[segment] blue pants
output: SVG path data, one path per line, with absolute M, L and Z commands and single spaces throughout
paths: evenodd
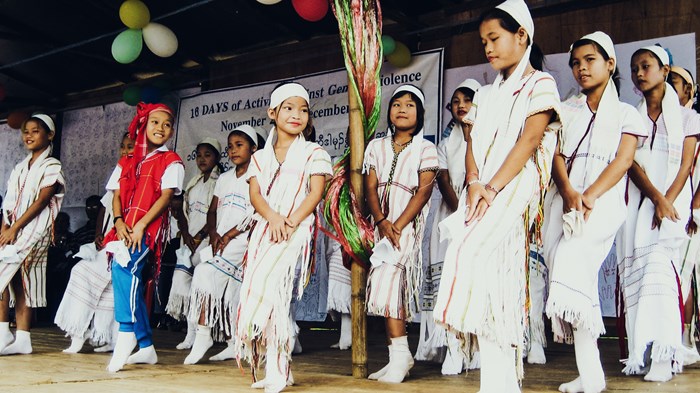
M 144 295 L 144 284 L 142 278 L 143 268 L 147 262 L 149 250 L 144 241 L 141 246 L 141 252 L 135 250 L 131 255 L 131 259 L 127 266 L 123 267 L 114 260 L 112 262 L 112 278 L 114 293 L 115 319 L 120 325 L 119 332 L 134 332 L 140 348 L 144 348 L 152 345 L 152 335 Z

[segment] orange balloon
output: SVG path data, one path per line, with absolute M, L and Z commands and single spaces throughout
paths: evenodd
M 31 115 L 29 113 L 22 111 L 14 111 L 9 114 L 7 118 L 7 123 L 11 128 L 16 129 L 20 129 L 24 121 L 30 118 Z

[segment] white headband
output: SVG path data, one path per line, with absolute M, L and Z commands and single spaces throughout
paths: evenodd
M 269 108 L 272 109 L 277 108 L 281 104 L 287 99 L 291 97 L 299 97 L 304 98 L 308 105 L 309 101 L 309 96 L 307 90 L 301 85 L 297 83 L 287 83 L 276 88 L 272 93 L 270 99 L 270 103 Z
M 600 31 L 596 31 L 596 32 L 588 34 L 580 38 L 579 40 L 589 40 L 594 42 L 601 46 L 610 58 L 613 58 L 617 63 L 616 55 L 613 42 L 609 36 L 605 33 Z M 570 53 L 572 51 L 573 43 L 570 49 Z
M 531 45 L 534 41 L 534 23 L 528 8 L 524 0 L 507 0 L 496 7 L 504 11 L 514 18 L 525 30 L 529 35 Z
M 473 79 L 466 79 L 456 88 L 466 88 L 470 89 L 474 92 L 476 92 L 481 86 L 478 81 L 477 81 Z
M 415 86 L 411 85 L 402 85 L 398 87 L 397 87 L 394 92 L 393 91 L 392 97 L 396 96 L 397 93 L 402 92 L 408 92 L 412 93 L 417 96 L 423 106 L 425 106 L 425 98 L 423 93 L 420 89 Z
M 53 120 L 47 115 L 43 114 L 35 114 L 30 117 L 35 118 L 42 120 L 42 121 L 49 127 L 50 131 L 55 132 L 55 124 Z
M 650 51 L 651 52 L 655 54 L 661 61 L 663 65 L 670 65 L 670 59 L 668 54 L 665 49 L 661 47 L 656 45 L 651 45 L 653 46 L 646 46 L 641 48 L 641 49 Z
M 261 133 L 256 131 L 256 129 L 249 125 L 245 124 L 244 124 L 235 128 L 233 131 L 238 131 L 243 133 L 249 137 L 257 147 L 258 142 L 257 135 L 260 135 L 264 137 Z
M 221 151 L 221 146 L 219 141 L 213 138 L 209 137 L 205 137 L 197 144 L 199 145 L 204 144 L 208 144 L 212 146 L 216 151 L 220 153 Z

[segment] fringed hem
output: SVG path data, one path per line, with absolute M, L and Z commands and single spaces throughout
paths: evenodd
M 178 320 L 184 320 L 189 314 L 189 309 L 190 297 L 189 295 L 185 296 L 185 295 L 171 293 L 169 297 L 168 303 L 166 307 L 166 313 L 174 318 Z
M 445 350 L 444 348 L 448 346 L 446 330 L 441 326 L 436 324 L 434 320 L 432 311 L 423 311 L 421 317 L 420 337 L 418 346 L 414 358 L 420 361 L 428 361 L 443 362 L 445 355 Z
M 333 311 L 345 314 L 349 314 L 351 309 L 351 286 L 331 280 L 329 282 L 327 302 L 327 311 Z
M 55 316 L 54 323 L 62 330 L 72 337 L 89 338 L 91 335 L 89 331 L 89 327 L 93 314 L 94 313 L 87 310 L 84 312 L 77 312 L 77 308 L 72 307 L 70 312 L 62 312 L 59 310 Z M 85 315 L 87 311 L 88 315 Z
M 545 329 L 545 324 L 542 316 L 539 316 L 539 318 L 530 318 L 529 331 L 529 337 L 530 341 L 540 344 L 542 347 L 547 348 L 547 339 Z
M 238 305 L 238 296 L 233 299 L 226 299 L 222 296 L 218 296 L 200 289 L 194 291 L 190 296 L 191 302 L 187 316 L 188 321 L 198 321 L 202 310 L 205 318 L 204 324 L 212 329 L 212 336 L 215 342 L 223 342 L 231 338 L 235 332 L 233 331 L 234 325 L 233 317 Z
M 663 345 L 663 346 L 653 343 L 651 350 L 651 361 L 671 361 L 672 369 L 672 373 L 681 373 L 683 369 L 684 352 L 682 347 L 675 347 L 671 345 Z M 644 354 L 648 346 L 648 344 L 642 347 L 637 348 L 635 352 L 629 354 L 629 358 L 621 360 L 621 361 L 625 366 L 622 371 L 625 375 L 639 375 L 643 373 L 645 367 Z
M 583 329 L 588 331 L 596 339 L 597 339 L 606 332 L 602 319 L 593 317 L 592 313 L 585 313 L 581 311 L 576 311 L 576 308 L 566 302 L 559 302 L 551 300 L 551 296 L 545 311 L 550 318 L 559 318 L 564 322 L 569 324 L 577 329 Z M 567 339 L 566 343 L 570 343 Z M 559 335 L 566 338 L 566 336 Z

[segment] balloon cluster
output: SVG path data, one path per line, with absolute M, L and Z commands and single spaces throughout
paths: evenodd
M 391 36 L 383 35 L 381 40 L 384 53 L 388 62 L 394 66 L 394 67 L 401 68 L 408 66 L 411 62 L 411 53 L 408 47 L 404 43 L 395 41 Z
M 143 47 L 143 42 L 145 42 L 147 47 L 156 55 L 160 57 L 170 57 L 177 51 L 178 45 L 178 41 L 176 35 L 167 27 L 158 23 L 150 22 L 150 12 L 147 6 L 141 0 L 127 0 L 120 6 L 119 13 L 121 21 L 129 28 L 122 32 L 114 39 L 111 49 L 114 58 L 118 63 L 127 64 L 136 60 L 140 54 Z
M 326 15 L 329 8 L 329 4 L 328 0 L 292 0 L 292 5 L 299 16 L 305 20 L 311 22 L 316 22 L 322 20 Z M 282 0 L 256 0 L 260 3 L 266 5 L 271 5 L 279 3 Z

